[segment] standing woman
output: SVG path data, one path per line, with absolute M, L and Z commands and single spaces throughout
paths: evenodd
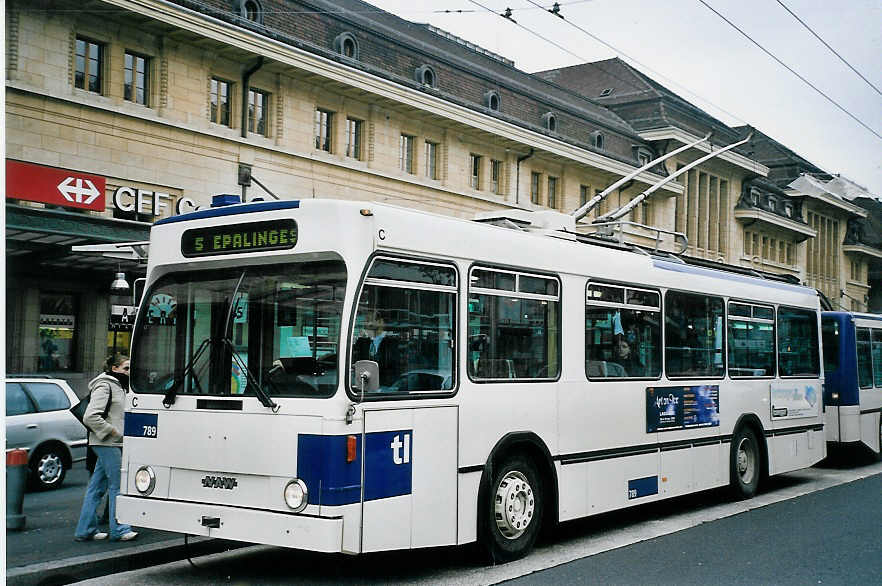
M 128 525 L 117 524 L 115 513 L 115 501 L 120 489 L 121 463 L 123 436 L 124 402 L 129 383 L 130 362 L 128 357 L 118 354 L 109 357 L 105 364 L 105 371 L 88 383 L 91 394 L 90 401 L 83 418 L 83 422 L 89 430 L 88 443 L 97 455 L 97 462 L 86 491 L 75 535 L 76 541 L 104 540 L 108 538 L 108 533 L 98 531 L 96 509 L 106 491 L 108 496 L 110 531 L 111 540 L 130 541 L 139 535 Z

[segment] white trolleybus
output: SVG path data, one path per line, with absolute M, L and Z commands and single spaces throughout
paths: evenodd
M 357 553 L 482 542 L 498 562 L 529 552 L 541 526 L 730 484 L 739 497 L 752 497 L 761 478 L 811 466 L 826 455 L 821 396 L 819 297 L 815 290 L 784 282 L 687 264 L 674 256 L 654 255 L 574 233 L 573 215 L 522 211 L 487 225 L 383 205 L 327 200 L 302 200 L 223 205 L 159 221 L 152 229 L 147 284 L 133 339 L 131 388 L 127 399 L 122 487 L 116 508 L 121 522 L 164 530 L 326 552 Z

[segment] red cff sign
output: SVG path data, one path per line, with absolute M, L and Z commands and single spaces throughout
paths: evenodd
M 73 208 L 103 211 L 105 207 L 105 197 L 106 181 L 104 177 L 23 162 L 6 160 L 6 198 L 32 201 Z

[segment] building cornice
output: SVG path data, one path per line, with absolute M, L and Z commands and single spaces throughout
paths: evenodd
M 817 236 L 817 231 L 804 224 L 761 209 L 751 208 L 747 209 L 736 209 L 734 212 L 734 217 L 739 220 L 751 220 L 765 223 L 788 231 L 799 235 L 802 240 L 809 238 L 813 238 Z
M 622 162 L 566 143 L 518 126 L 446 101 L 415 89 L 409 88 L 250 31 L 162 0 L 102 0 L 103 2 L 209 39 L 269 58 L 282 64 L 406 105 L 460 124 L 523 144 L 527 148 L 533 148 L 614 174 L 625 175 L 635 168 Z M 656 173 L 642 173 L 636 179 L 650 185 L 664 179 Z M 681 184 L 666 185 L 664 189 L 679 194 L 684 190 Z
M 690 143 L 702 138 L 676 127 L 670 126 L 669 127 L 647 130 L 639 132 L 641 138 L 648 141 L 656 141 L 673 139 L 685 144 Z M 729 151 L 722 154 L 719 158 L 732 164 L 764 177 L 768 176 L 769 168 L 754 160 L 732 151 Z M 710 146 L 705 142 L 693 147 L 706 153 L 711 153 Z
M 787 188 L 783 191 L 789 196 L 794 197 L 804 197 L 824 203 L 830 206 L 846 212 L 854 216 L 865 218 L 868 216 L 868 211 L 861 207 L 826 193 L 816 193 L 812 194 L 806 193 L 791 188 Z
M 847 253 L 862 254 L 874 258 L 882 259 L 882 250 L 877 249 L 863 244 L 848 244 L 842 246 L 843 253 Z

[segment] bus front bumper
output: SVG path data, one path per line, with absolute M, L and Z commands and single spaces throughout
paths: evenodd
M 116 515 L 120 522 L 136 526 L 209 537 L 331 553 L 342 551 L 343 519 L 313 517 L 208 504 L 192 503 L 119 495 L 116 502 Z

